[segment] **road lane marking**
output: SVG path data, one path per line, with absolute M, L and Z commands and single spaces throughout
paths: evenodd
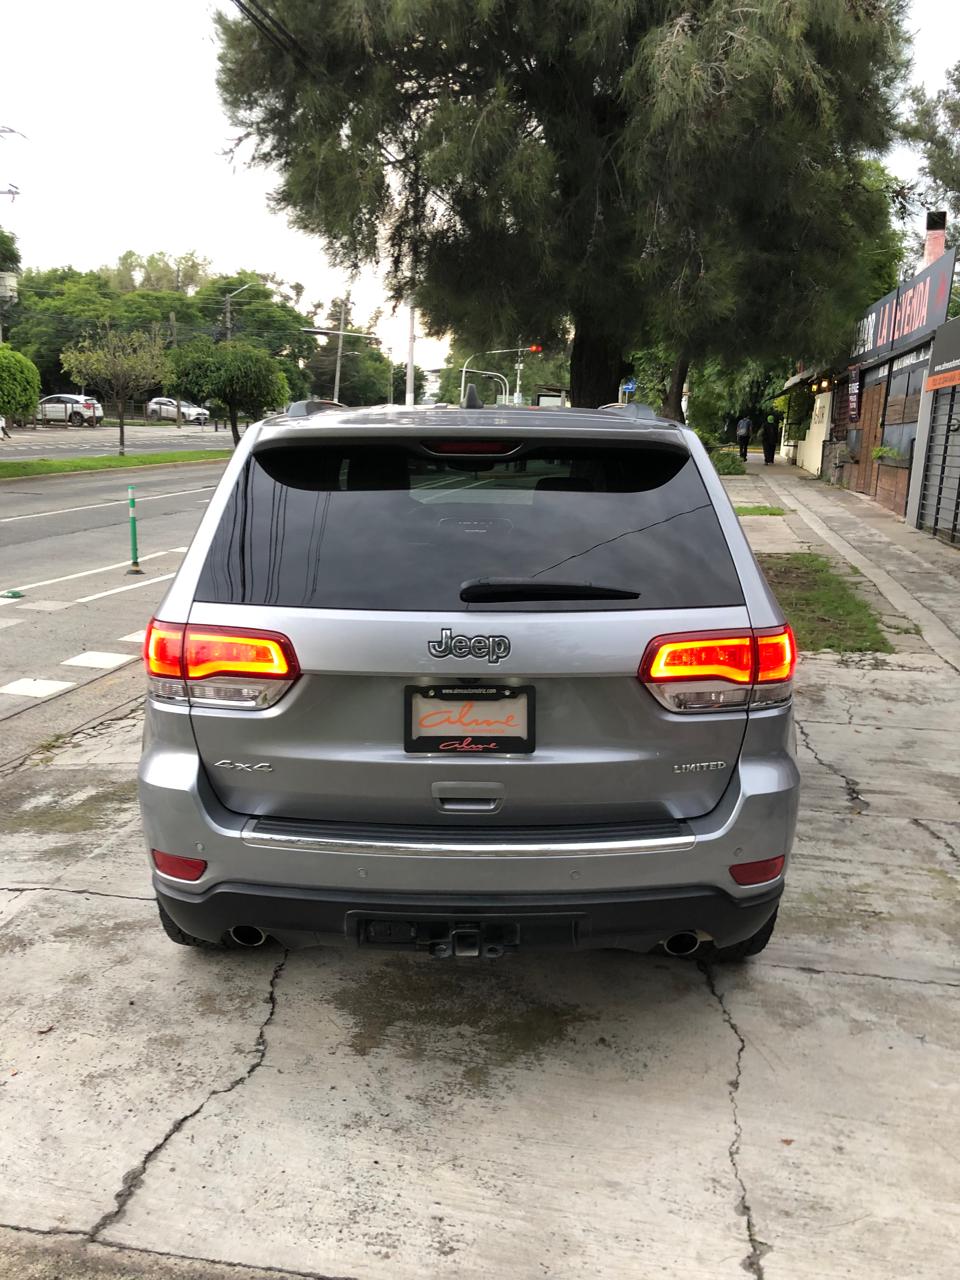
M 127 642 L 139 644 L 144 644 L 146 637 L 146 630 L 144 629 L 119 638 L 119 642 Z
M 60 665 L 94 668 L 104 670 L 110 670 L 135 660 L 135 656 L 127 653 L 115 653 L 103 651 L 86 651 L 69 659 L 63 660 Z
M 85 603 L 131 590 L 145 587 L 174 577 L 176 573 L 171 573 L 152 578 L 139 582 L 116 588 L 77 599 L 74 603 Z
M 96 509 L 116 505 L 126 506 L 128 502 L 128 498 L 124 498 L 80 506 L 11 516 L 0 518 L 0 523 L 14 522 L 29 519 L 47 517 Z M 137 496 L 136 500 L 138 505 L 147 501 L 160 500 L 166 498 L 213 490 L 216 485 L 207 485 L 190 489 L 154 495 Z
M 0 694 L 38 698 L 43 698 L 75 686 L 75 682 L 24 678 L 14 681 L 0 688 Z
M 61 577 L 21 585 L 10 589 L 23 592 L 48 586 L 83 577 L 128 567 L 130 562 L 128 558 L 127 560 L 109 565 L 65 575 Z M 187 547 L 179 547 L 164 551 L 160 551 L 139 557 L 141 563 L 145 561 L 171 554 L 186 553 Z

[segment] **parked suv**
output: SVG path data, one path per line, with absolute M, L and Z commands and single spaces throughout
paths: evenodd
M 289 947 L 331 942 L 488 958 L 534 947 L 622 947 L 687 955 L 706 943 L 721 957 L 738 958 L 761 951 L 773 929 L 795 825 L 798 783 L 791 704 L 795 643 L 703 447 L 691 430 L 628 410 L 426 409 L 333 412 L 254 425 L 235 452 L 144 643 L 149 690 L 140 781 L 141 806 L 162 925 L 179 944 L 257 945 L 271 936 Z
M 97 427 L 102 423 L 104 415 L 102 405 L 94 399 L 88 396 L 64 393 L 48 396 L 40 400 L 37 413 L 39 421 L 43 423 L 66 423 L 73 426 Z

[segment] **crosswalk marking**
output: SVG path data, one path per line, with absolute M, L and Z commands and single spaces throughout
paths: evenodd
M 122 654 L 100 651 L 87 651 L 62 661 L 60 665 L 65 665 L 110 670 L 135 660 L 134 656 L 126 653 Z
M 23 696 L 35 698 L 43 698 L 76 686 L 74 682 L 26 678 L 22 678 L 0 687 L 0 695 Z
M 144 629 L 119 638 L 119 642 L 127 642 L 139 644 L 144 644 L 146 637 L 146 630 Z

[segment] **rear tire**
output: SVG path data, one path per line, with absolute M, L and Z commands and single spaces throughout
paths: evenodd
M 725 947 L 714 947 L 712 958 L 721 962 L 741 962 L 762 952 L 769 942 L 774 932 L 778 913 L 778 908 L 765 924 L 754 934 L 741 942 Z
M 216 950 L 224 949 L 224 943 L 213 943 L 189 934 L 179 928 L 160 903 L 158 902 L 158 909 L 161 925 L 168 938 L 178 945 Z
M 70 425 L 74 427 L 81 427 L 85 424 L 85 420 L 81 412 L 74 412 L 70 414 L 68 421 Z

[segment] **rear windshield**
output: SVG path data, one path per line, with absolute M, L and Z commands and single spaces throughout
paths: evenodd
M 520 444 L 508 459 L 438 455 L 458 443 L 326 443 L 265 449 L 249 458 L 213 538 L 197 589 L 197 600 L 223 603 L 368 610 L 485 611 L 712 607 L 743 604 L 739 581 L 715 513 L 693 461 L 685 451 L 662 446 Z M 464 602 L 460 594 L 466 582 L 500 578 L 543 584 L 584 584 L 637 594 L 635 598 Z

